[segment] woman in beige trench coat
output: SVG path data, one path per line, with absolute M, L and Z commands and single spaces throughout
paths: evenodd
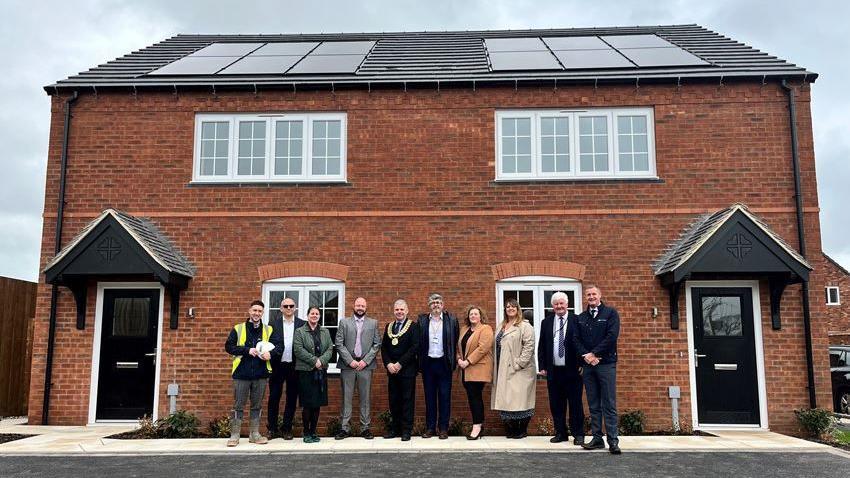
M 534 333 L 533 326 L 524 320 L 517 301 L 512 298 L 505 302 L 504 319 L 495 340 L 496 346 L 496 363 L 491 400 L 491 408 L 499 411 L 505 426 L 507 438 L 523 438 L 527 436 L 527 428 L 535 409 L 536 366 L 534 360 Z

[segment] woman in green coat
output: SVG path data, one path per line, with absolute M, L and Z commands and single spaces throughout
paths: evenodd
M 308 312 L 307 323 L 296 330 L 293 336 L 293 353 L 296 359 L 295 369 L 299 376 L 299 401 L 302 405 L 303 439 L 304 443 L 314 443 L 320 440 L 316 433 L 317 424 L 321 406 L 325 406 L 328 402 L 327 387 L 327 368 L 332 355 L 333 349 L 331 338 L 328 330 L 319 324 L 320 312 L 317 307 L 311 307 Z

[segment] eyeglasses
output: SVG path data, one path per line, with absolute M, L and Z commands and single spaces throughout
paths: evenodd
M 281 308 L 291 309 L 295 307 L 295 305 L 293 304 L 285 304 L 287 305 L 282 305 Z

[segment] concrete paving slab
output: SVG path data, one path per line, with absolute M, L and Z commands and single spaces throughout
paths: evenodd
M 355 437 L 335 441 L 332 437 L 323 437 L 319 443 L 307 444 L 299 438 L 289 441 L 275 439 L 264 445 L 250 444 L 247 438 L 242 438 L 238 447 L 226 448 L 226 439 L 177 439 L 121 440 L 104 437 L 133 429 L 132 425 L 78 426 L 28 426 L 24 420 L 5 420 L 0 423 L 0 433 L 36 434 L 37 436 L 0 444 L 0 455 L 132 455 L 209 454 L 278 454 L 397 453 L 448 453 L 481 451 L 496 452 L 588 453 L 583 449 L 568 442 L 551 444 L 548 436 L 534 436 L 519 440 L 496 436 L 485 436 L 473 442 L 462 437 L 451 437 L 447 439 L 413 437 L 410 442 L 402 442 L 398 439 L 386 440 L 380 437 L 370 441 Z M 763 431 L 724 431 L 712 431 L 715 436 L 625 436 L 620 438 L 620 446 L 625 452 L 734 451 L 765 452 L 786 450 L 803 451 L 831 451 L 829 446 L 775 433 Z

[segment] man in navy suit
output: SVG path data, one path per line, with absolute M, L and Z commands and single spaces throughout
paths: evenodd
M 450 416 L 451 389 L 453 373 L 456 367 L 456 348 L 459 336 L 459 325 L 455 317 L 443 310 L 444 305 L 442 295 L 434 293 L 430 295 L 428 301 L 431 312 L 419 316 L 418 320 L 420 333 L 419 338 L 419 355 L 426 401 L 426 428 L 422 435 L 423 438 L 429 438 L 435 435 L 439 425 L 439 439 L 447 439 Z
M 288 440 L 292 440 L 292 426 L 298 393 L 298 377 L 295 368 L 295 361 L 292 351 L 292 343 L 294 330 L 304 325 L 305 321 L 296 316 L 297 303 L 291 298 L 286 298 L 281 301 L 280 309 L 282 316 L 274 320 L 270 324 L 280 340 L 274 343 L 275 347 L 271 354 L 272 374 L 269 380 L 268 420 L 268 430 L 271 437 L 279 435 Z M 278 430 L 278 415 L 284 384 L 286 385 L 286 398 L 281 430 Z
M 616 406 L 616 380 L 617 342 L 620 329 L 620 319 L 616 310 L 603 304 L 601 300 L 601 291 L 596 285 L 590 285 L 585 290 L 587 309 L 579 315 L 576 333 L 574 337 L 574 344 L 582 362 L 583 376 L 591 418 L 591 428 L 594 438 L 582 447 L 590 450 L 604 448 L 602 437 L 602 423 L 604 419 L 609 451 L 613 454 L 621 454 L 618 444 L 618 418 Z
M 555 292 L 551 298 L 551 303 L 554 313 L 547 316 L 541 323 L 538 351 L 538 360 L 539 374 L 546 377 L 549 396 L 549 401 L 555 432 L 549 442 L 556 443 L 568 440 L 568 430 L 573 433 L 575 445 L 582 445 L 584 441 L 584 417 L 582 399 L 582 377 L 580 373 L 579 362 L 573 338 L 577 327 L 577 317 L 567 310 L 569 303 L 568 296 L 563 292 Z M 569 409 L 569 430 L 566 421 L 567 409 Z

